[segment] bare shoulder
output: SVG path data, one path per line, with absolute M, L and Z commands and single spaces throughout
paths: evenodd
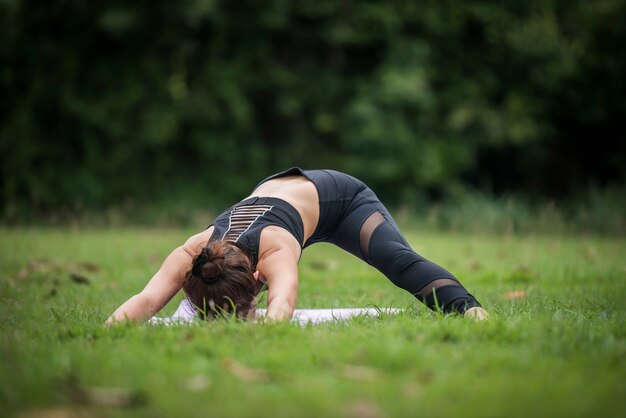
M 183 244 L 182 248 L 193 257 L 200 252 L 202 248 L 206 246 L 213 233 L 214 227 L 212 226 L 207 229 L 199 233 L 192 236 Z

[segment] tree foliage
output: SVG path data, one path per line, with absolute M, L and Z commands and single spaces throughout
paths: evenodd
M 624 181 L 625 134 L 621 120 L 626 113 L 625 58 L 626 2 L 619 0 L 584 2 L 545 0 L 497 2 L 486 0 L 452 1 L 247 1 L 190 0 L 180 1 L 101 1 L 53 0 L 46 2 L 7 0 L 0 2 L 0 90 L 1 203 L 5 214 L 28 208 L 36 212 L 79 207 L 95 208 L 145 199 L 186 199 L 192 202 L 223 202 L 243 196 L 255 181 L 274 171 L 293 166 L 333 168 L 350 172 L 371 184 L 387 200 L 415 199 L 424 190 L 438 195 L 456 193 L 469 185 L 495 190 L 525 190 L 534 195 L 571 194 L 588 185 Z

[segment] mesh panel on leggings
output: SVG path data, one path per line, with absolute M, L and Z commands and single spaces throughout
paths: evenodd
M 431 294 L 433 290 L 439 288 L 443 286 L 457 286 L 462 287 L 458 281 L 452 279 L 448 279 L 444 278 L 445 279 L 437 279 L 429 283 L 420 290 L 418 294 L 423 299 L 424 299 Z
M 365 258 L 368 258 L 368 252 L 370 239 L 373 233 L 377 226 L 386 221 L 380 212 L 375 212 L 367 218 L 363 224 L 361 228 L 359 237 L 361 252 Z

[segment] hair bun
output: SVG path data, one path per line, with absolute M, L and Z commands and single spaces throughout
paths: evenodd
M 206 282 L 209 282 L 213 280 L 219 275 L 221 268 L 218 262 L 219 258 L 214 255 L 210 248 L 204 247 L 194 260 L 192 264 L 192 274 Z
M 202 265 L 201 270 L 201 277 L 204 279 L 213 279 L 218 275 L 219 271 L 219 267 L 217 263 L 210 261 L 208 261 Z

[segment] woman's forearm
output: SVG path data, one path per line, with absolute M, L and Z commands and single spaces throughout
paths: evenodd
M 139 322 L 147 320 L 160 310 L 161 307 L 156 306 L 150 299 L 141 293 L 139 293 L 129 299 L 123 304 L 107 319 L 106 324 L 110 324 L 114 322 L 124 321 L 128 320 L 133 321 L 139 321 Z

